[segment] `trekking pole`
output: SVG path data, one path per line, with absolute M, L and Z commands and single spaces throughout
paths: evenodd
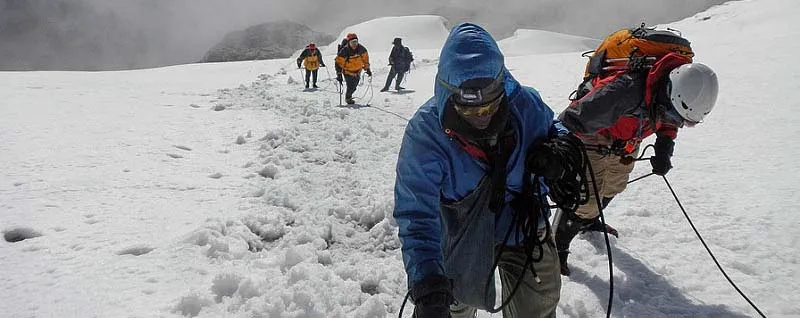
M 299 68 L 297 69 L 300 75 L 299 81 L 305 84 L 304 70 L 303 68 Z
M 684 215 L 692 228 L 694 232 L 720 271 L 726 279 L 734 288 L 748 303 L 761 317 L 766 318 L 766 317 L 758 307 L 746 296 L 732 280 L 725 271 L 720 264 L 700 234 L 691 220 L 688 214 L 684 208 L 670 184 L 665 176 L 662 176 L 663 179 Z
M 343 105 L 342 104 L 342 83 L 338 81 L 338 73 L 335 85 L 338 93 L 339 93 L 339 106 Z

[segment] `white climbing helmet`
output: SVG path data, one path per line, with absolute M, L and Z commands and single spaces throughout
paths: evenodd
M 706 65 L 699 63 L 690 63 L 679 66 L 669 73 L 670 86 L 670 90 L 669 94 L 671 103 L 678 114 L 689 123 L 694 124 L 702 122 L 705 116 L 709 114 L 713 108 L 717 98 L 718 90 L 718 84 L 717 77 L 714 71 Z

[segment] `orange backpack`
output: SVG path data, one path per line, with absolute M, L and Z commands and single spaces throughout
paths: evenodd
M 569 100 L 578 100 L 591 90 L 594 84 L 606 77 L 620 72 L 633 71 L 648 71 L 658 61 L 669 54 L 676 56 L 686 63 L 691 63 L 694 53 L 691 48 L 689 41 L 671 30 L 657 30 L 653 28 L 648 28 L 643 23 L 640 27 L 633 29 L 623 29 L 613 33 L 604 39 L 596 50 L 592 51 L 585 69 L 584 80 Z

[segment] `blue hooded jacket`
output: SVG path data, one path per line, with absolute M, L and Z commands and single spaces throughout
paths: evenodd
M 526 151 L 533 143 L 565 131 L 554 119 L 554 113 L 542 100 L 534 89 L 521 86 L 504 66 L 504 58 L 495 41 L 487 31 L 474 24 L 465 23 L 455 27 L 450 33 L 441 51 L 434 96 L 418 109 L 407 125 L 397 162 L 394 217 L 398 224 L 405 267 L 411 287 L 431 275 L 444 275 L 454 280 L 454 289 L 473 288 L 459 285 L 459 279 L 450 276 L 457 275 L 468 276 L 476 268 L 485 269 L 485 265 L 469 268 L 470 257 L 491 264 L 495 245 L 502 243 L 511 222 L 511 209 L 507 204 L 513 198 L 511 192 L 522 192 Z M 491 211 L 462 211 L 482 216 L 490 227 L 483 227 L 486 231 L 476 230 L 448 233 L 451 224 L 462 222 L 459 215 L 443 212 L 443 204 L 465 200 L 487 177 L 487 165 L 471 156 L 456 142 L 445 134 L 442 121 L 445 105 L 452 93 L 437 81 L 442 80 L 455 87 L 469 79 L 478 78 L 494 78 L 504 69 L 504 86 L 509 108 L 508 122 L 515 128 L 515 147 L 507 163 L 505 205 L 497 221 Z M 457 256 L 451 253 L 449 241 L 467 245 L 466 252 Z M 464 285 L 469 278 L 474 282 L 490 274 L 476 272 L 473 277 L 464 277 Z M 479 246 L 491 252 L 479 254 L 469 252 Z M 474 292 L 483 296 L 483 282 L 478 282 Z M 543 209 L 540 225 L 549 215 L 549 210 Z M 516 245 L 515 235 L 505 244 Z M 460 259 L 445 262 L 449 254 Z M 464 302 L 459 296 L 459 292 L 454 292 L 457 300 Z

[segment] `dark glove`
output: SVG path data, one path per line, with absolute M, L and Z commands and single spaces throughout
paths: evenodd
M 338 84 L 342 84 L 343 80 L 342 75 L 341 73 L 337 73 L 336 78 L 336 80 L 340 83 Z
M 451 291 L 451 285 L 445 276 L 436 275 L 427 277 L 413 287 L 411 291 L 411 297 L 415 304 L 414 317 L 419 318 L 451 318 L 449 307 L 454 301 Z
M 570 158 L 563 158 L 570 153 L 561 152 L 558 148 L 565 149 L 561 145 L 574 144 L 572 145 L 583 143 L 573 134 L 569 133 L 553 138 L 550 140 L 536 145 L 529 149 L 526 160 L 526 167 L 530 173 L 544 177 L 546 180 L 553 181 L 561 179 L 565 173 L 565 167 L 563 163 L 569 161 Z
M 301 68 L 301 63 L 298 62 L 297 65 L 298 68 Z
M 365 71 L 367 75 L 371 77 L 372 75 L 371 69 L 366 69 Z
M 661 176 L 665 176 L 672 167 L 671 162 L 671 158 L 673 154 L 674 146 L 674 142 L 671 138 L 664 136 L 658 136 L 654 145 L 655 155 L 649 159 L 652 167 L 652 173 Z

